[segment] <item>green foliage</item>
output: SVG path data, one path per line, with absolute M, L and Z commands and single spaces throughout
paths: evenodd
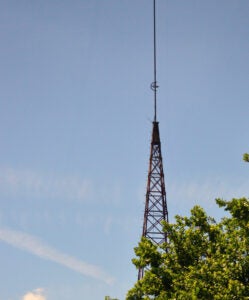
M 249 162 L 249 154 L 247 153 L 246 152 L 243 156 L 243 160 L 247 162 Z
M 230 212 L 231 216 L 223 219 L 218 223 L 212 218 L 208 217 L 203 209 L 196 205 L 191 211 L 190 217 L 175 216 L 176 221 L 175 224 L 164 224 L 164 229 L 168 235 L 168 242 L 160 249 L 155 246 L 151 241 L 143 238 L 135 250 L 137 258 L 133 259 L 134 265 L 138 268 L 145 268 L 145 276 L 128 292 L 126 300 L 140 300 L 144 299 L 171 300 L 203 300 L 212 299 L 216 300 L 249 299 L 249 260 L 248 256 L 249 248 L 249 200 L 245 198 L 228 201 L 217 199 L 216 201 L 219 206 Z

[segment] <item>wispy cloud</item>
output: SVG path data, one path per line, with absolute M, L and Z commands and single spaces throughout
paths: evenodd
M 220 197 L 226 198 L 239 197 L 247 196 L 249 192 L 248 188 L 249 184 L 249 180 L 245 179 L 239 182 L 231 182 L 231 180 L 225 179 L 223 180 L 215 178 L 208 178 L 201 181 L 189 181 L 169 184 L 169 188 L 172 193 L 179 198 L 196 199 L 207 199 L 206 201 Z
M 211 177 L 213 178 L 197 179 L 193 178 L 192 180 L 181 181 L 177 182 L 172 182 L 168 181 L 167 190 L 168 205 L 170 210 L 175 214 L 180 214 L 185 213 L 195 205 L 199 205 L 210 211 L 215 215 L 217 211 L 217 216 L 220 216 L 222 210 L 217 210 L 217 206 L 215 203 L 215 198 L 222 198 L 228 200 L 233 198 L 248 197 L 249 195 L 249 180 L 246 178 L 241 179 L 241 178 L 234 179 L 226 178 L 221 179 L 217 177 Z
M 26 293 L 22 298 L 22 300 L 46 300 L 46 297 L 44 296 L 43 289 L 39 288 L 37 289 L 36 289 L 32 291 Z
M 72 270 L 82 274 L 102 281 L 108 284 L 113 284 L 114 279 L 99 267 L 82 261 L 78 259 L 63 253 L 45 243 L 40 239 L 36 237 L 23 232 L 17 231 L 12 230 L 7 228 L 0 228 L 0 240 L 1 240 L 15 247 L 26 251 L 41 258 L 55 262 Z
M 11 197 L 19 199 L 41 199 L 50 199 L 83 202 L 90 202 L 92 203 L 96 201 L 103 203 L 110 203 L 114 204 L 119 202 L 121 195 L 121 187 L 120 183 L 114 181 L 108 182 L 106 179 L 106 182 L 100 184 L 89 179 L 72 174 L 62 174 L 47 172 L 40 172 L 35 170 L 21 169 L 17 169 L 9 167 L 0 167 L 0 195 L 8 198 Z M 93 188 L 97 185 L 99 189 Z
M 75 176 L 65 176 L 57 174 L 48 173 L 46 174 L 33 171 L 29 170 L 21 170 L 10 168 L 0 168 L 0 183 L 1 193 L 10 196 L 26 197 L 39 198 L 58 198 L 68 200 L 84 201 L 90 196 L 92 189 L 92 185 L 90 180 L 85 179 Z

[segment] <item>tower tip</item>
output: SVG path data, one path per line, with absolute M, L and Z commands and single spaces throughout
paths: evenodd
M 152 84 L 151 83 L 151 88 L 154 92 L 154 122 L 156 122 L 157 118 L 157 90 L 159 86 L 158 87 L 157 80 L 157 64 L 156 47 L 156 1 L 154 0 L 153 3 L 153 27 L 154 47 L 154 80 Z

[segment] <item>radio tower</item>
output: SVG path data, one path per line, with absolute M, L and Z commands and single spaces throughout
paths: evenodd
M 156 0 L 154 0 L 153 6 L 154 34 L 154 80 L 151 85 L 151 89 L 153 90 L 154 94 L 154 120 L 152 124 L 152 133 L 150 154 L 148 175 L 146 196 L 144 216 L 143 229 L 142 236 L 147 238 L 157 245 L 159 245 L 166 242 L 167 236 L 163 231 L 161 222 L 164 221 L 168 222 L 168 214 L 166 198 L 166 194 L 162 159 L 161 148 L 160 136 L 159 131 L 159 123 L 157 120 L 157 92 L 158 86 L 157 82 L 156 45 Z M 144 274 L 144 269 L 139 269 L 138 276 L 138 280 L 142 279 Z

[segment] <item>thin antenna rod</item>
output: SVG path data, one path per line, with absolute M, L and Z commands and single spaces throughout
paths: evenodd
M 156 122 L 157 118 L 157 90 L 159 86 L 157 84 L 157 62 L 156 57 L 157 59 L 156 50 L 156 0 L 154 0 L 153 11 L 154 29 L 154 80 L 152 84 L 151 83 L 151 88 L 154 92 L 154 122 Z

